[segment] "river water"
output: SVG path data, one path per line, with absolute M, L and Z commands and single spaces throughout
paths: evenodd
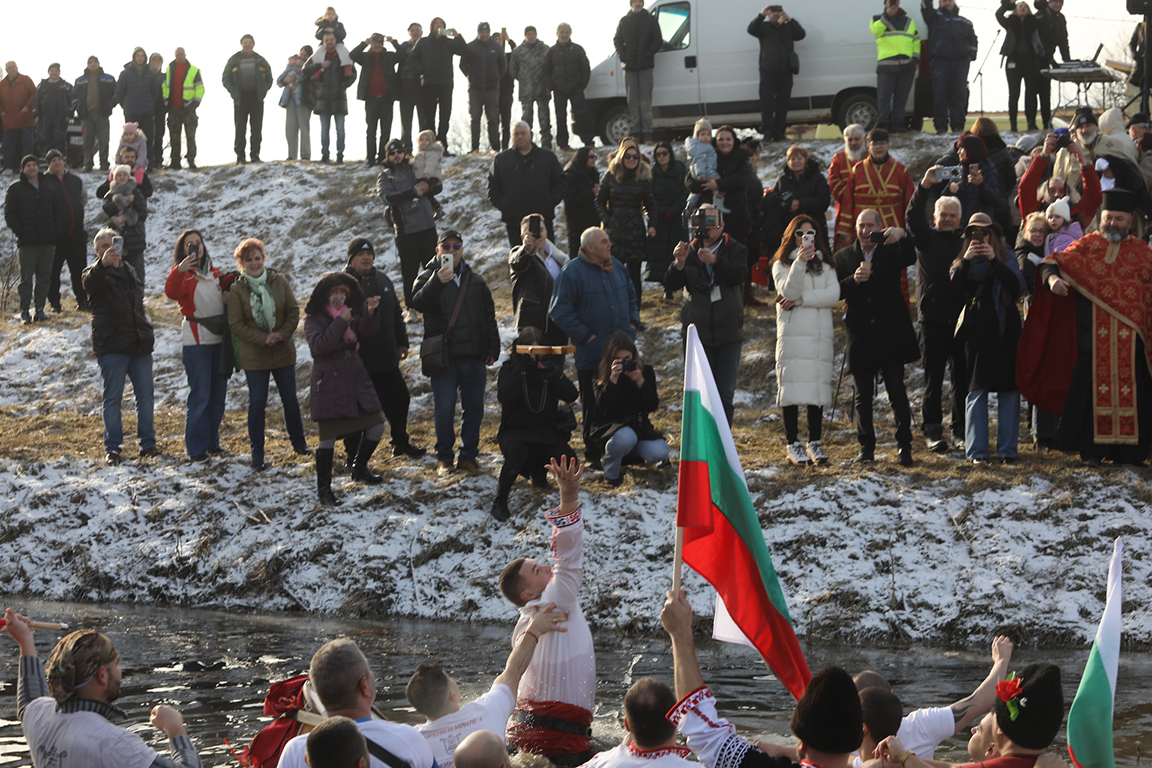
M 269 683 L 306 671 L 312 652 L 326 641 L 346 634 L 356 640 L 373 664 L 379 687 L 377 705 L 393 719 L 414 724 L 419 719 L 404 700 L 404 686 L 418 662 L 439 660 L 459 682 L 465 702 L 487 690 L 507 658 L 513 613 L 505 626 L 395 619 L 384 622 L 127 605 L 95 605 L 15 600 L 9 604 L 37 619 L 64 621 L 74 628 L 93 627 L 111 636 L 119 648 L 124 676 L 120 701 L 142 737 L 164 752 L 163 736 L 146 725 L 150 707 L 164 702 L 179 708 L 207 766 L 237 765 L 224 743 L 225 738 L 239 751 L 267 720 L 261 706 Z M 854 672 L 870 667 L 889 678 L 907 710 L 924 706 L 946 706 L 966 696 L 986 675 L 991 663 L 987 652 L 817 646 L 804 649 L 814 671 L 834 663 Z M 722 714 L 751 736 L 786 742 L 793 701 L 750 649 L 702 641 L 698 649 L 704 677 L 718 697 Z M 622 697 L 633 680 L 650 675 L 672 682 L 671 650 L 661 629 L 641 638 L 597 634 L 598 705 L 594 727 L 598 740 L 613 741 L 622 737 Z M 1117 766 L 1136 766 L 1152 747 L 1152 654 L 1128 653 L 1121 655 L 1115 718 Z M 0 688 L 0 766 L 31 765 L 15 714 L 17 655 L 13 642 L 0 639 L 5 670 Z M 1046 659 L 1061 666 L 1066 706 L 1070 704 L 1088 655 L 1083 651 L 1016 651 L 1011 669 Z M 965 760 L 966 734 L 948 742 L 936 753 L 939 759 Z M 40 656 L 45 659 L 61 633 L 36 632 Z

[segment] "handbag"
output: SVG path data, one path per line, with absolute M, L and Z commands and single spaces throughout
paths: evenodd
M 425 336 L 422 340 L 420 348 L 421 368 L 423 374 L 430 377 L 446 371 L 449 367 L 448 344 L 452 330 L 456 323 L 460 313 L 471 275 L 471 269 L 462 278 L 460 288 L 448 326 L 443 334 Z

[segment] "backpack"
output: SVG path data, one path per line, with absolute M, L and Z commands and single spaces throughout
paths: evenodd
M 289 740 L 310 730 L 325 718 L 310 711 L 304 692 L 304 685 L 309 677 L 305 674 L 271 684 L 263 708 L 264 714 L 274 716 L 274 720 L 258 732 L 243 750 L 242 763 L 249 768 L 276 768 L 282 751 Z

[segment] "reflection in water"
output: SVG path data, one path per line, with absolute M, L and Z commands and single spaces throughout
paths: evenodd
M 207 766 L 235 764 L 222 739 L 241 749 L 268 719 L 261 710 L 268 683 L 306 671 L 313 650 L 329 639 L 346 634 L 356 640 L 374 664 L 379 686 L 377 704 L 397 721 L 415 723 L 420 719 L 403 698 L 406 681 L 419 662 L 433 658 L 441 662 L 459 682 L 466 702 L 486 691 L 507 657 L 515 614 L 510 606 L 507 626 L 394 619 L 378 622 L 284 615 L 236 615 L 228 612 L 140 606 L 100 606 L 15 600 L 7 603 L 39 619 L 65 621 L 75 628 L 91 626 L 111 635 L 120 650 L 124 679 L 120 704 L 135 723 L 130 728 L 164 751 L 163 735 L 147 726 L 148 711 L 156 704 L 169 703 L 179 708 Z M 813 670 L 835 663 L 853 672 L 870 667 L 888 677 L 907 709 L 924 706 L 946 706 L 968 695 L 986 675 L 992 661 L 986 652 L 816 647 L 805 649 Z M 792 700 L 749 649 L 706 642 L 698 649 L 705 678 L 718 697 L 723 714 L 747 734 L 788 742 Z M 598 742 L 616 741 L 623 736 L 621 705 L 624 691 L 635 679 L 652 674 L 671 683 L 671 654 L 661 629 L 645 638 L 625 638 L 602 632 L 597 636 L 598 706 L 594 728 Z M 1117 766 L 1136 766 L 1137 755 L 1152 748 L 1152 656 L 1142 653 L 1122 655 L 1116 708 Z M 0 641 L 6 670 L 0 694 L 0 733 L 0 765 L 22 766 L 31 764 L 15 716 L 16 648 L 9 640 Z M 1088 652 L 1084 651 L 1018 652 L 1012 669 L 1045 659 L 1061 666 L 1067 707 L 1073 696 Z M 939 759 L 965 760 L 966 733 L 951 740 L 936 754 Z M 46 658 L 60 634 L 40 630 L 36 632 L 41 658 Z

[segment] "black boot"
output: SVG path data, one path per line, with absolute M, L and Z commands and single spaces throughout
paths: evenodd
M 506 522 L 510 517 L 510 512 L 507 499 L 507 491 L 502 495 L 498 494 L 490 509 L 490 514 L 497 522 Z
M 332 492 L 331 485 L 334 450 L 330 448 L 318 448 L 315 452 L 317 475 L 318 498 L 322 506 L 337 506 L 341 503 Z
M 364 437 L 359 440 L 359 447 L 351 473 L 351 479 L 369 485 L 380 485 L 383 481 L 382 477 L 372 474 L 368 468 L 368 462 L 379 444 L 379 441 L 373 441 Z
M 363 432 L 344 437 L 343 443 L 346 451 L 346 456 L 344 464 L 344 471 L 350 475 L 353 470 L 355 465 L 355 461 L 362 438 Z

